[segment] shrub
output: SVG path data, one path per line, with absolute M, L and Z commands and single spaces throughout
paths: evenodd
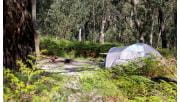
M 151 78 L 153 77 L 160 76 L 164 76 L 164 74 L 167 74 L 163 72 L 163 68 L 164 69 L 162 65 L 161 66 L 161 62 L 154 58 L 149 57 L 144 59 L 143 60 L 144 65 L 141 67 L 139 71 L 140 71 L 140 74 Z
M 113 73 L 114 78 L 124 75 L 138 75 L 145 76 L 151 78 L 159 76 L 175 76 L 174 74 L 176 71 L 176 66 L 171 64 L 167 64 L 169 63 L 168 60 L 160 59 L 156 59 L 152 57 L 147 57 L 149 58 L 144 58 L 134 61 L 129 62 L 128 64 L 122 65 L 118 65 L 112 68 L 111 72 Z
M 162 102 L 166 101 L 171 102 L 175 102 L 176 100 L 176 84 L 162 81 L 163 82 L 158 83 L 154 82 L 147 78 L 142 76 L 132 75 L 130 76 L 122 76 L 117 79 L 116 79 L 113 81 L 118 88 L 119 91 L 120 89 L 123 94 L 123 96 L 127 96 L 129 100 L 132 100 L 129 102 L 145 102 L 143 101 L 152 102 Z
M 82 77 L 81 76 L 80 82 L 82 86 L 82 90 L 85 91 L 89 91 L 87 92 L 94 91 L 101 95 L 106 96 L 122 96 L 122 94 L 118 88 L 112 81 L 109 75 L 111 74 L 107 71 L 103 70 L 99 70 L 97 71 L 92 75 L 86 75 Z
M 151 102 L 163 102 L 168 100 L 168 102 L 175 102 L 176 98 L 176 84 L 162 81 L 163 82 L 157 83 L 155 82 L 145 76 L 135 75 L 125 74 L 121 74 L 121 76 L 114 78 L 113 76 L 114 72 L 110 70 L 101 70 L 94 71 L 94 73 L 89 75 L 85 73 L 84 74 L 86 75 L 81 76 L 80 81 L 82 88 L 82 93 L 88 93 L 86 92 L 92 93 L 90 92 L 96 93 L 96 94 L 101 96 L 106 100 L 117 100 L 125 102 L 146 102 L 144 101 Z
M 148 88 L 152 88 L 152 90 L 154 86 L 153 85 L 154 82 L 147 78 L 142 76 L 133 75 L 131 76 L 122 76 L 115 80 L 114 81 L 116 85 L 117 85 L 120 90 L 122 90 L 125 95 L 126 96 L 127 96 L 131 99 L 132 99 L 137 96 L 142 97 L 144 96 L 145 97 L 149 95 L 150 95 L 150 91 L 152 91 Z
M 60 77 L 58 80 L 51 75 L 53 74 L 48 74 L 48 73 L 33 66 L 33 68 L 29 68 L 21 61 L 19 61 L 17 62 L 20 67 L 20 70 L 18 71 L 14 71 L 7 68 L 4 68 L 4 99 L 6 102 L 10 101 L 25 101 L 29 102 L 33 101 L 37 102 L 39 100 L 43 101 L 43 100 L 47 102 L 54 98 L 52 97 L 50 97 L 48 93 L 54 92 L 55 91 L 59 91 L 61 87 L 60 81 L 62 80 L 60 75 L 59 77 Z
M 170 102 L 175 102 L 176 101 L 177 93 L 177 87 L 175 83 L 170 82 L 170 83 L 163 81 L 159 84 L 158 89 L 162 94 L 167 101 Z
M 101 45 L 96 43 L 88 42 L 90 41 L 85 42 L 71 41 L 71 42 L 67 40 L 61 39 L 55 39 L 57 38 L 46 36 L 48 37 L 42 37 L 41 40 L 40 48 L 43 50 L 43 49 L 47 49 L 48 51 L 48 55 L 54 55 L 63 56 L 67 56 L 69 54 L 76 57 L 78 56 L 89 57 L 98 57 L 100 52 L 101 53 L 108 52 L 109 49 L 116 46 L 122 46 L 119 44 L 113 44 L 109 43 Z M 72 55 L 72 53 L 73 50 L 73 54 L 76 54 L 74 55 Z
M 176 49 L 170 49 L 164 48 L 160 48 L 158 49 L 157 49 L 162 55 L 163 56 L 167 58 L 172 57 L 176 57 L 177 56 Z
M 138 75 L 140 71 L 139 72 L 140 66 L 134 62 L 129 62 L 128 64 L 122 65 L 118 65 L 112 68 L 112 70 L 110 70 L 113 75 L 114 78 L 117 78 L 124 75 Z
M 168 102 L 175 102 L 176 98 L 176 84 L 174 83 L 169 82 L 161 81 L 158 83 L 151 80 L 152 77 L 161 76 L 169 76 L 173 73 L 175 73 L 175 71 L 176 67 L 174 65 L 173 67 L 166 62 L 166 64 L 163 63 L 162 60 L 154 59 L 151 57 L 147 58 L 145 58 L 137 61 L 129 62 L 129 63 L 125 65 L 121 65 L 113 67 L 110 71 L 113 81 L 118 88 L 118 90 L 121 90 L 124 96 L 127 96 L 130 100 L 130 102 L 142 102 L 146 101 L 155 102 L 163 102 L 168 100 Z

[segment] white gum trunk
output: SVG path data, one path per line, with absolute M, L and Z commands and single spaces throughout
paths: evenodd
M 82 29 L 80 27 L 79 32 L 79 38 L 78 36 L 80 43 L 82 40 Z

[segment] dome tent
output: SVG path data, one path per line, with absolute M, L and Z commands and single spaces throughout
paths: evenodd
M 133 44 L 129 46 L 124 46 L 126 47 L 120 48 L 114 47 L 110 49 L 106 57 L 105 67 L 108 68 L 109 68 L 118 64 L 124 64 L 128 62 L 129 61 L 130 61 L 134 60 L 138 58 L 147 57 L 152 55 L 156 56 L 161 57 L 161 55 L 157 50 L 146 44 L 142 43 L 135 43 L 137 44 Z

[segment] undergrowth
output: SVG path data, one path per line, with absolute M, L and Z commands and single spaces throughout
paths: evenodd
M 79 85 L 80 89 L 64 88 L 64 84 L 67 87 L 66 83 L 73 81 L 76 81 L 74 77 L 61 76 L 63 75 L 56 73 L 49 73 L 39 69 L 33 66 L 33 68 L 29 68 L 24 64 L 20 61 L 17 63 L 21 66 L 19 71 L 13 71 L 6 68 L 4 70 L 4 98 L 5 102 L 19 101 L 28 102 L 39 102 L 43 101 L 48 102 L 64 102 L 68 101 L 68 96 L 79 93 L 80 96 L 74 96 L 72 97 L 78 98 L 80 97 L 80 101 L 84 102 L 85 101 L 87 102 L 92 100 L 93 98 L 98 96 L 101 97 L 104 102 L 110 102 L 108 101 L 115 102 L 176 102 L 176 94 L 177 89 L 176 87 L 176 83 L 163 81 L 157 82 L 151 80 L 152 77 L 161 76 L 171 76 L 169 70 L 173 71 L 175 73 L 173 69 L 176 69 L 176 66 L 172 66 L 169 68 L 169 64 L 165 66 L 162 62 L 154 60 L 150 58 L 146 58 L 139 62 L 130 62 L 129 64 L 122 66 L 115 66 L 114 68 L 106 70 L 106 69 L 99 68 L 96 70 L 90 72 L 86 71 L 79 77 Z M 176 76 L 171 75 L 175 78 Z M 166 69 L 166 71 L 163 70 Z M 87 67 L 89 66 L 84 66 Z
M 68 79 L 70 77 L 65 77 L 60 74 L 56 73 L 49 73 L 35 67 L 29 68 L 24 64 L 20 60 L 18 63 L 20 67 L 20 71 L 14 71 L 4 67 L 4 98 L 5 102 L 19 101 L 26 102 L 39 102 L 43 101 L 48 102 L 66 102 L 71 94 L 81 93 L 81 101 L 84 102 L 88 101 L 96 97 L 90 94 L 94 94 L 98 96 L 102 96 L 104 102 L 176 102 L 176 83 L 168 82 L 161 80 L 158 83 L 150 79 L 160 76 L 174 78 L 176 78 L 176 61 L 174 58 L 174 51 L 169 50 L 165 49 L 158 49 L 160 52 L 167 59 L 154 59 L 150 57 L 139 60 L 134 62 L 130 62 L 125 65 L 120 65 L 116 66 L 111 69 L 103 69 L 102 67 L 96 68 L 99 70 L 92 71 L 91 75 L 88 71 L 86 72 L 80 78 L 80 89 L 75 91 L 71 89 L 64 88 L 62 87 L 66 82 L 74 80 L 72 78 Z M 86 57 L 95 62 L 103 62 L 102 58 L 99 53 L 107 52 L 112 47 L 117 46 L 121 46 L 121 44 L 113 44 L 109 43 L 102 45 L 96 44 L 89 42 L 83 42 L 83 43 L 75 41 L 59 40 L 54 38 L 46 37 L 42 37 L 41 40 L 41 54 L 63 56 L 73 58 L 81 56 Z M 87 70 L 89 66 L 84 66 L 84 70 Z M 88 57 L 96 57 L 96 59 L 90 58 Z
M 169 65 L 164 66 L 160 61 L 150 58 L 146 58 L 144 59 L 143 59 L 139 62 L 130 62 L 129 64 L 122 66 L 116 66 L 113 68 L 108 70 L 100 69 L 93 74 L 95 75 L 86 75 L 82 77 L 81 78 L 82 89 L 86 92 L 92 91 L 96 91 L 106 99 L 108 97 L 113 97 L 112 100 L 120 102 L 171 102 L 175 102 L 176 100 L 176 91 L 177 91 L 176 87 L 176 83 L 171 82 L 167 82 L 162 80 L 159 82 L 152 81 L 151 78 L 159 76 L 171 76 L 169 72 L 170 69 L 172 72 L 172 68 L 169 67 Z M 176 66 L 174 64 L 173 69 L 173 73 L 175 73 Z M 172 76 L 175 77 L 177 76 Z M 107 102 L 109 101 L 104 101 Z
M 123 46 L 120 44 L 116 44 L 108 43 L 101 45 L 97 43 L 93 43 L 88 41 L 85 42 L 71 41 L 66 40 L 62 39 L 56 39 L 55 37 L 51 37 L 47 36 L 48 37 L 43 36 L 45 37 L 41 37 L 41 42 L 40 46 L 43 51 L 42 53 L 44 54 L 51 55 L 64 56 L 68 56 L 70 55 L 76 57 L 81 57 L 79 56 L 88 57 L 96 57 L 100 56 L 100 53 L 107 53 L 110 48 L 117 46 Z
M 162 48 L 164 49 L 161 48 L 156 49 L 161 53 L 163 57 L 170 58 L 176 57 L 177 56 L 176 49 L 172 49 Z
M 176 77 L 176 65 L 175 63 L 177 62 L 171 62 L 168 60 L 161 58 L 163 59 L 158 59 L 151 57 L 147 57 L 149 58 L 143 58 L 136 61 L 132 61 L 127 64 L 123 65 L 118 65 L 112 68 L 112 70 L 111 70 L 115 78 L 122 75 L 137 75 L 144 76 L 149 78 L 158 77 L 156 76 L 161 76 Z
M 56 38 L 52 36 L 42 36 L 40 40 L 41 40 L 40 45 L 41 51 L 42 49 L 42 54 L 50 55 L 54 55 L 68 57 L 72 58 L 77 57 L 101 57 L 103 56 L 99 53 L 107 53 L 110 48 L 115 47 L 121 47 L 124 45 L 120 43 L 110 43 L 100 44 L 87 41 L 82 42 L 74 41 L 65 40 L 65 39 Z M 156 49 L 160 52 L 163 57 L 168 58 L 172 58 L 176 57 L 176 49 L 171 49 L 161 48 Z
M 17 61 L 17 62 L 20 67 L 19 66 L 19 71 L 14 71 L 7 68 L 4 68 L 4 95 L 3 97 L 5 102 L 15 102 L 13 101 L 22 102 L 39 102 L 43 101 L 48 102 L 52 102 L 55 98 L 53 97 L 57 94 L 54 93 L 58 93 L 60 95 L 61 86 L 64 84 L 62 83 L 64 79 L 63 76 L 50 73 L 44 71 L 39 69 L 34 66 L 31 68 L 27 67 L 22 61 Z

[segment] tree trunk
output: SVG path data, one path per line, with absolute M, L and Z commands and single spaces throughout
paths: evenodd
M 36 16 L 36 0 L 32 0 L 32 17 L 35 29 L 36 30 L 34 35 L 35 47 L 36 56 L 39 56 L 40 54 L 39 46 L 40 42 L 39 36 L 40 38 L 39 32 L 37 32 L 36 28 L 37 30 Z
M 130 24 L 131 30 L 133 27 L 133 16 L 134 14 L 132 9 L 131 12 Z
M 176 46 L 177 42 L 177 12 L 175 9 L 173 13 L 172 22 L 175 24 L 173 26 L 174 28 L 170 37 L 171 38 L 167 40 L 169 40 L 169 47 L 170 49 L 175 48 L 176 48 L 177 44 Z
M 33 23 L 31 18 L 32 6 L 31 1 L 27 0 L 4 0 L 3 3 L 4 4 L 3 9 L 3 17 L 4 15 L 3 22 L 3 30 L 4 28 L 3 37 L 3 66 L 6 68 L 15 69 L 13 70 L 18 70 L 18 66 L 16 65 L 16 61 L 21 59 L 24 62 L 28 64 L 27 59 L 29 54 L 30 54 L 35 50 L 34 43 L 34 33 Z
M 79 31 L 79 35 L 78 39 L 79 37 L 79 42 L 83 41 L 82 40 L 82 37 L 81 32 L 82 34 L 82 29 L 80 27 Z
M 162 30 L 161 37 L 162 43 L 161 41 L 162 45 L 162 48 L 168 48 L 168 43 L 167 38 L 164 30 L 163 32 Z
M 154 16 L 152 14 L 152 19 L 151 30 L 149 38 L 149 43 L 152 47 L 153 45 L 153 37 L 154 25 Z
M 105 34 L 104 36 L 104 31 L 106 20 L 106 19 L 105 17 L 102 21 L 101 29 L 100 34 L 99 40 L 100 44 L 104 44 L 104 38 Z
M 132 14 L 134 14 L 135 25 L 138 30 L 140 26 L 140 22 L 137 16 L 138 16 L 137 13 L 137 7 L 136 7 L 139 2 L 139 0 L 132 0 L 133 10 Z
M 145 43 L 145 41 L 144 36 L 145 36 L 144 32 L 140 32 L 140 37 L 139 42 L 141 43 Z
M 93 42 L 97 42 L 96 41 L 95 37 L 94 39 L 95 35 L 95 29 L 96 25 L 95 16 L 95 1 L 93 0 L 93 32 L 92 36 Z
M 160 29 L 159 33 L 158 44 L 159 42 L 160 36 L 161 38 L 162 48 L 167 48 L 167 39 L 165 31 L 164 17 L 164 13 L 162 9 L 163 8 L 159 8 L 159 20 L 160 26 L 159 31 Z
M 177 44 L 177 10 L 175 10 L 174 13 L 174 23 L 175 27 L 174 31 L 174 35 L 173 38 L 174 36 L 172 43 L 172 47 L 175 48 L 176 48 Z
M 103 13 L 101 25 L 101 29 L 99 38 L 99 42 L 100 44 L 104 44 L 104 36 L 105 36 L 104 32 L 106 20 L 105 9 L 105 0 L 103 0 L 102 5 Z
M 139 2 L 139 0 L 131 0 L 131 3 L 133 7 L 132 13 L 130 13 L 134 15 L 134 23 L 136 28 L 138 32 L 136 36 L 136 39 L 140 42 L 144 42 L 144 33 L 142 32 L 140 26 L 141 28 L 140 20 L 139 22 L 137 11 L 137 5 Z M 139 34 L 139 35 L 138 36 L 138 34 Z
M 161 37 L 161 31 L 159 31 L 157 40 L 157 44 L 156 46 L 158 49 L 160 41 Z

